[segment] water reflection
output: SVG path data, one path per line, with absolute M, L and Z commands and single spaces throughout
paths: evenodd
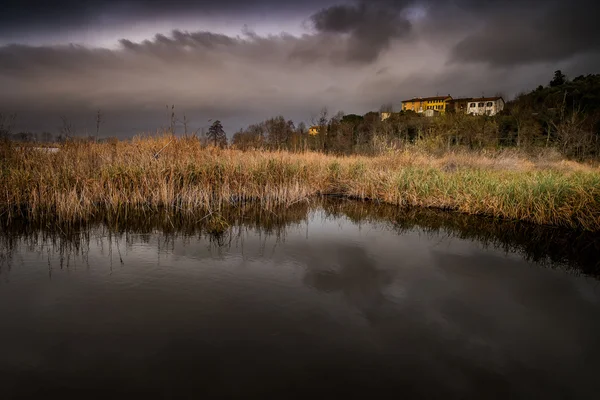
M 71 395 L 80 397 L 142 394 L 151 397 L 306 397 L 315 395 L 381 396 L 393 393 L 411 398 L 592 398 L 599 388 L 594 377 L 600 367 L 600 289 L 598 285 L 598 236 L 582 233 L 424 210 L 403 210 L 382 205 L 330 199 L 268 212 L 250 207 L 225 209 L 201 215 L 145 213 L 107 215 L 86 224 L 57 225 L 47 221 L 12 221 L 0 234 L 0 322 L 0 342 L 6 344 L 0 359 L 0 380 L 3 384 L 3 398 Z
M 416 231 L 434 240 L 438 238 L 458 238 L 513 254 L 518 254 L 528 261 L 548 267 L 565 269 L 571 272 L 595 276 L 600 275 L 600 234 L 517 222 L 497 220 L 482 217 L 424 209 L 404 209 L 382 204 L 334 199 L 322 199 L 317 201 L 297 203 L 289 207 L 267 211 L 257 207 L 231 208 L 208 214 L 179 214 L 131 212 L 103 216 L 85 223 L 62 225 L 52 221 L 0 221 L 3 229 L 0 235 L 0 274 L 13 263 L 14 249 L 22 245 L 30 251 L 58 254 L 61 268 L 68 265 L 76 255 L 84 261 L 91 242 L 107 237 L 107 242 L 99 241 L 99 245 L 106 246 L 111 259 L 118 257 L 118 262 L 122 263 L 121 248 L 137 242 L 148 243 L 155 235 L 160 235 L 159 249 L 168 249 L 176 238 L 206 239 L 213 251 L 230 247 L 246 232 L 250 231 L 267 238 L 271 236 L 284 241 L 287 229 L 303 226 L 308 229 L 309 220 L 318 209 L 319 218 L 332 219 L 342 218 L 360 226 L 369 224 L 403 235 Z
M 310 287 L 326 293 L 340 292 L 347 302 L 358 310 L 372 323 L 376 323 L 380 316 L 380 312 L 389 301 L 384 294 L 385 288 L 393 283 L 396 269 L 384 269 L 377 265 L 374 259 L 366 254 L 366 250 L 362 247 L 339 244 L 333 252 L 322 251 L 310 256 L 303 282 Z

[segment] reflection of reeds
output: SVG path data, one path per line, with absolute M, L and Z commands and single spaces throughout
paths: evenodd
M 201 147 L 197 140 L 163 136 L 154 138 L 139 138 L 130 142 L 92 143 L 68 142 L 56 153 L 37 152 L 4 143 L 0 145 L 0 213 L 4 222 L 18 218 L 65 221 L 91 220 L 104 213 L 153 213 L 159 211 L 190 213 L 220 212 L 225 207 L 256 203 L 268 211 L 299 202 L 317 194 L 336 194 L 352 198 L 371 199 L 395 205 L 432 207 L 515 220 L 600 231 L 600 173 L 597 168 L 575 163 L 487 157 L 481 155 L 453 154 L 437 157 L 407 152 L 399 152 L 377 157 L 337 157 L 314 153 L 295 154 L 284 152 L 242 152 Z M 210 221 L 218 223 L 218 213 Z
M 309 211 L 309 203 L 300 202 L 287 207 L 275 207 L 271 210 L 267 210 L 257 205 L 246 204 L 242 206 L 224 206 L 219 210 L 198 215 L 186 212 L 161 210 L 156 213 L 141 209 L 130 210 L 124 209 L 93 216 L 87 220 L 67 221 L 32 219 L 16 219 L 0 231 L 0 275 L 4 266 L 11 267 L 13 251 L 24 246 L 28 251 L 53 253 L 58 256 L 61 268 L 68 265 L 72 258 L 77 256 L 85 261 L 91 240 L 100 238 L 106 239 L 111 261 L 114 246 L 121 262 L 120 243 L 131 245 L 135 240 L 146 242 L 155 235 L 162 239 L 162 246 L 169 246 L 176 237 L 189 238 L 193 237 L 204 238 L 218 248 L 230 244 L 234 238 L 241 236 L 244 231 L 248 230 L 267 236 L 285 237 L 286 228 L 306 221 Z
M 516 221 L 509 221 L 424 208 L 415 208 L 401 209 L 390 205 L 367 202 L 345 201 L 328 201 L 322 205 L 329 216 L 344 216 L 356 223 L 367 222 L 386 223 L 400 235 L 411 230 L 418 229 L 432 235 L 442 234 L 491 246 L 505 251 L 521 254 L 528 261 L 575 270 L 590 275 L 600 276 L 600 234 L 596 233 L 576 231 L 564 228 L 544 226 Z
M 258 205 L 246 205 L 242 207 L 224 207 L 218 212 L 207 213 L 200 217 L 188 213 L 163 211 L 154 213 L 121 211 L 74 224 L 36 224 L 18 219 L 0 234 L 0 265 L 9 264 L 12 251 L 18 243 L 32 249 L 51 248 L 58 250 L 61 259 L 67 262 L 72 254 L 85 255 L 89 247 L 90 239 L 97 236 L 106 237 L 119 248 L 119 240 L 130 245 L 133 237 L 143 241 L 158 233 L 169 244 L 175 237 L 205 237 L 218 247 L 227 245 L 246 229 L 268 236 L 285 237 L 285 229 L 307 221 L 311 210 L 322 209 L 327 218 L 343 217 L 354 223 L 374 223 L 388 228 L 400 235 L 415 229 L 431 235 L 445 235 L 475 242 L 523 255 L 528 261 L 569 269 L 596 276 L 600 275 L 600 234 L 551 227 L 420 208 L 401 208 L 383 203 L 355 201 L 331 198 L 297 203 L 287 208 L 281 207 L 268 211 Z

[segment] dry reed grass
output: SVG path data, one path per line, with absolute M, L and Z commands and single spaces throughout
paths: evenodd
M 430 207 L 518 220 L 596 231 L 600 230 L 600 168 L 567 161 L 543 158 L 525 158 L 516 154 L 495 154 L 449 153 L 439 157 L 416 151 L 394 151 L 378 157 L 336 157 L 318 153 L 250 152 L 204 148 L 195 139 L 160 136 L 108 143 L 67 143 L 56 153 L 39 152 L 5 143 L 0 146 L 0 213 L 5 221 L 17 218 L 49 218 L 66 222 L 84 219 L 107 212 L 134 210 L 214 211 L 226 206 L 257 202 L 267 210 L 296 203 L 316 195 L 333 194 L 406 206 Z

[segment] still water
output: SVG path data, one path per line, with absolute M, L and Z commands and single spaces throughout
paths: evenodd
M 2 255 L 0 261 L 0 398 L 53 396 L 87 398 L 109 398 L 144 395 L 151 398 L 250 397 L 388 396 L 411 398 L 596 398 L 600 397 L 600 285 L 598 279 L 600 244 L 598 236 L 427 211 L 409 212 L 363 203 L 335 201 L 324 204 L 298 205 L 277 213 L 260 212 L 227 217 L 229 226 L 217 232 L 204 224 L 212 218 L 147 217 L 124 225 L 117 218 L 68 231 L 23 225 L 6 230 L 0 235 Z

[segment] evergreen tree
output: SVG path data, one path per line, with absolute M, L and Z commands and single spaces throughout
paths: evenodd
M 550 83 L 550 86 L 553 87 L 560 86 L 566 83 L 566 77 L 562 72 L 561 70 L 556 70 L 558 71 L 555 71 L 554 77 Z
M 216 120 L 209 129 L 207 133 L 207 137 L 208 141 L 213 143 L 215 147 L 227 147 L 227 139 L 226 134 L 223 129 L 221 122 L 218 120 Z

